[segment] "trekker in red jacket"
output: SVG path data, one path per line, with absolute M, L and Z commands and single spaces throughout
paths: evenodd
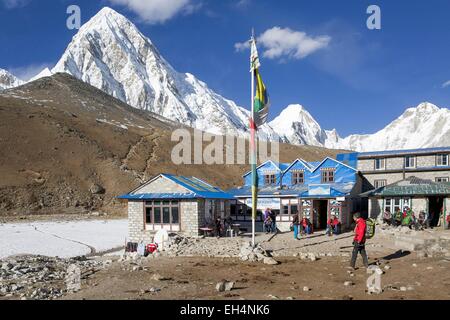
M 359 252 L 363 259 L 364 266 L 367 268 L 368 266 L 368 260 L 367 255 L 365 250 L 366 234 L 366 224 L 365 220 L 361 217 L 359 213 L 354 213 L 353 218 L 356 223 L 355 232 L 355 236 L 353 242 L 354 247 L 351 260 L 351 268 L 355 269 L 357 256 Z

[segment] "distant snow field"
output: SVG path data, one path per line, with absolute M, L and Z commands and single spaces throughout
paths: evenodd
M 94 221 L 78 221 L 44 222 L 8 223 L 0 224 L 0 259 L 13 255 L 30 254 L 66 258 L 107 251 L 124 245 L 127 234 L 127 220 L 114 220 L 106 221 L 96 220 Z

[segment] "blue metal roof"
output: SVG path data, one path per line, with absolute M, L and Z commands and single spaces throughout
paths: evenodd
M 309 162 L 307 163 L 308 165 L 311 169 L 312 170 L 318 167 L 322 162 L 323 161 L 315 161 L 313 162 Z
M 280 172 L 284 172 L 291 164 L 292 163 L 281 163 L 275 162 L 271 160 L 268 160 L 257 167 L 257 170 L 269 163 L 272 163 Z M 248 171 L 247 173 L 242 176 L 245 177 L 252 173 L 252 171 Z
M 345 164 L 353 168 L 357 168 L 358 157 L 358 153 L 347 153 L 345 154 L 339 154 L 336 156 L 336 160 Z
M 141 194 L 133 192 L 117 197 L 120 199 L 133 200 L 167 199 L 195 199 L 199 198 L 208 199 L 234 199 L 234 197 L 218 188 L 211 185 L 200 179 L 193 177 L 178 176 L 167 174 L 162 174 L 157 177 L 163 177 L 168 179 L 183 187 L 189 191 L 185 193 L 149 193 Z
M 358 157 L 386 156 L 395 155 L 419 154 L 423 154 L 439 152 L 450 152 L 450 147 L 438 147 L 436 148 L 414 149 L 398 150 L 380 151 L 370 152 L 366 152 L 358 153 Z

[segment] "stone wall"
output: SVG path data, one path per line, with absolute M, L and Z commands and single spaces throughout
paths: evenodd
M 426 167 L 433 167 L 437 165 L 436 160 L 436 155 L 430 155 L 426 156 L 418 156 L 416 159 L 417 164 L 417 168 Z
M 199 217 L 200 210 L 202 206 L 200 203 L 204 200 L 195 200 L 191 201 L 183 201 L 180 203 L 181 225 L 181 233 L 182 233 L 188 236 L 199 236 L 199 229 L 201 225 Z
M 368 203 L 369 210 L 368 208 L 369 213 L 369 217 L 373 219 L 378 219 L 378 220 L 382 219 L 382 214 L 384 210 L 383 205 L 383 199 L 371 198 L 369 198 L 369 205 Z
M 412 209 L 416 216 L 418 217 L 419 213 L 422 211 L 426 212 L 428 211 L 428 207 L 426 198 L 413 198 L 412 201 Z
M 399 181 L 404 180 L 404 176 L 403 173 L 384 173 L 380 172 L 380 174 L 364 174 L 364 176 L 371 185 L 374 186 L 375 184 L 375 180 L 386 180 L 387 185 L 392 184 Z
M 128 201 L 128 237 L 127 242 L 133 242 L 138 243 L 142 241 L 145 243 L 151 243 L 153 240 L 152 232 L 145 230 L 144 203 L 143 201 Z

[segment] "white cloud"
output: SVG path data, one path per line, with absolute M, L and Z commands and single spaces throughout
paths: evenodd
M 31 0 L 0 0 L 7 9 L 11 9 L 23 7 L 27 5 Z
M 448 81 L 444 83 L 443 82 L 442 88 L 445 88 L 450 87 L 450 80 Z
M 286 58 L 293 59 L 302 59 L 319 50 L 327 47 L 331 40 L 331 37 L 324 35 L 325 36 L 312 37 L 301 31 L 297 31 L 286 28 L 274 27 L 267 30 L 257 38 L 258 44 L 264 48 L 263 56 L 270 59 L 282 59 Z M 249 48 L 249 43 L 236 43 L 235 48 L 238 52 Z
M 9 72 L 17 77 L 22 80 L 27 81 L 29 80 L 40 73 L 40 72 L 46 68 L 50 68 L 50 69 L 55 65 L 51 63 L 41 63 L 39 64 L 33 64 L 26 66 L 19 67 L 13 68 L 9 68 Z
M 130 10 L 137 14 L 144 22 L 151 24 L 163 23 L 181 13 L 190 14 L 199 8 L 200 4 L 195 4 L 193 0 L 108 0 L 113 4 L 126 6 Z
M 251 4 L 252 0 L 240 0 L 236 3 L 236 7 L 240 8 L 244 8 L 249 6 Z

